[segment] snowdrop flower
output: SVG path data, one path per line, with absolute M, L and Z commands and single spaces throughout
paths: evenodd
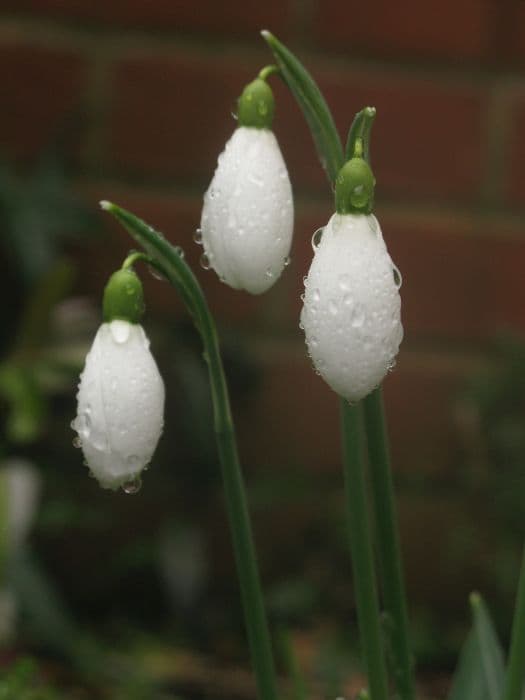
M 315 368 L 333 390 L 352 403 L 361 399 L 379 385 L 389 369 L 393 366 L 403 334 L 400 315 L 400 274 L 389 256 L 377 219 L 370 212 L 375 181 L 369 167 L 362 158 L 356 157 L 347 162 L 339 174 L 336 184 L 336 213 L 332 216 L 319 239 L 319 234 L 314 234 L 313 242 L 315 254 L 305 283 L 304 304 L 301 315 L 301 325 L 304 329 L 307 346 Z
M 144 308 L 141 281 L 131 269 L 122 269 L 112 275 L 105 289 L 103 309 L 105 322 L 100 326 L 88 355 L 81 375 L 77 398 L 78 402 L 77 415 L 70 426 L 79 434 L 74 443 L 83 450 L 87 466 L 103 488 L 115 489 L 121 487 L 128 493 L 136 493 L 141 486 L 140 475 L 151 459 L 163 429 L 164 384 L 149 348 L 149 341 L 139 321 Z
M 210 185 L 205 194 L 198 239 L 205 246 L 201 262 L 204 268 L 212 267 L 221 279 L 235 289 L 243 289 L 253 294 L 259 294 L 270 288 L 280 275 L 289 260 L 293 226 L 293 204 L 290 180 L 278 143 L 271 127 L 274 111 L 273 93 L 263 77 L 259 77 L 245 88 L 238 102 L 238 126 L 219 157 L 217 167 Z

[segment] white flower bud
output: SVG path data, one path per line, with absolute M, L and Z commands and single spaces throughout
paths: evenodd
M 122 320 L 114 320 L 100 326 L 92 346 L 87 356 L 77 395 L 78 404 L 77 415 L 71 426 L 78 434 L 77 445 L 81 446 L 89 469 L 103 488 L 115 489 L 121 485 L 128 494 L 137 491 L 140 486 L 139 475 L 150 461 L 162 432 L 164 403 L 164 384 L 149 348 L 149 342 L 141 325 Z
M 334 214 L 325 228 L 315 253 L 305 284 L 304 304 L 301 315 L 301 324 L 304 329 L 309 352 L 317 370 L 333 390 L 350 402 L 357 402 L 379 385 L 389 369 L 393 366 L 403 334 L 400 315 L 401 302 L 399 292 L 401 278 L 387 251 L 378 222 L 373 215 L 353 214 Z
M 219 159 L 213 179 L 205 195 L 201 221 L 202 241 L 205 253 L 204 266 L 211 266 L 223 281 L 235 289 L 243 289 L 253 294 L 258 294 L 267 290 L 281 274 L 290 251 L 293 228 L 293 207 L 292 192 L 287 170 L 275 136 L 271 130 L 241 126 L 235 130 Z

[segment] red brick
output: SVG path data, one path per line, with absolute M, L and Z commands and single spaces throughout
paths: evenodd
M 459 3 L 452 0 L 429 0 L 425 2 L 410 0 L 400 3 L 389 0 L 371 0 L 365 3 L 352 0 L 343 3 L 338 0 L 324 0 L 318 3 L 318 9 L 313 25 L 316 37 L 325 49 L 339 49 L 346 50 L 354 55 L 359 52 L 376 56 L 408 56 L 412 59 L 426 57 L 465 60 L 479 59 L 485 56 L 491 40 L 492 3 L 488 0 L 465 0 Z
M 364 76 L 353 70 L 316 71 L 344 138 L 355 111 L 367 104 L 376 105 L 378 112 L 373 138 L 373 159 L 380 191 L 406 197 L 434 196 L 458 199 L 476 197 L 482 180 L 484 93 L 471 86 L 450 86 L 407 77 L 398 73 L 389 76 L 373 73 Z M 230 114 L 240 90 L 259 68 L 257 62 L 241 66 L 231 58 L 222 59 L 178 53 L 169 57 L 134 56 L 118 65 L 114 92 L 115 102 L 111 123 L 113 152 L 118 166 L 139 173 L 159 174 L 204 182 L 209 180 L 218 154 L 235 126 Z M 275 80 L 277 100 L 276 131 L 294 184 L 325 190 L 327 185 L 317 160 L 310 135 L 298 108 L 282 86 Z
M 243 87 L 256 73 L 258 66 L 254 63 L 253 68 L 238 66 L 236 62 L 219 59 L 215 57 L 172 52 L 170 57 L 136 56 L 120 63 L 117 67 L 114 91 L 115 103 L 111 119 L 111 137 L 112 147 L 118 166 L 134 171 L 180 177 L 186 182 L 197 179 L 201 185 L 210 181 L 218 156 L 236 125 L 231 115 L 237 98 Z
M 243 461 L 259 469 L 288 465 L 302 467 L 309 470 L 337 470 L 340 466 L 339 402 L 337 397 L 311 368 L 302 341 L 298 339 L 292 350 L 285 354 L 263 346 L 258 354 L 262 373 L 259 389 L 250 406 L 237 416 Z M 455 425 L 454 411 L 456 396 L 466 380 L 462 370 L 418 361 L 402 352 L 396 369 L 385 381 L 385 395 L 394 464 L 397 469 L 422 473 L 441 472 L 453 463 L 459 448 Z
M 359 73 L 352 69 L 314 71 L 334 116 L 335 121 L 344 142 L 354 114 L 366 105 L 376 106 L 377 112 L 371 142 L 373 166 L 378 183 L 378 192 L 406 198 L 429 197 L 455 199 L 472 198 L 477 195 L 482 179 L 484 110 L 486 99 L 484 93 L 469 85 L 446 85 L 441 82 L 408 77 L 404 73 L 394 72 L 390 75 L 379 72 Z M 292 173 L 300 182 L 312 186 L 325 186 L 322 172 L 312 156 L 311 138 L 303 139 L 304 126 L 299 127 L 300 117 L 296 109 L 282 110 L 283 126 L 277 118 L 276 132 L 281 134 L 283 149 L 287 152 Z
M 517 103 L 515 107 L 514 122 L 511 128 L 509 154 L 510 152 L 510 166 L 507 175 L 509 179 L 507 183 L 507 190 L 510 196 L 511 200 L 522 207 L 525 205 L 525 169 L 524 165 L 525 161 L 525 97 L 522 97 Z
M 32 156 L 54 140 L 70 132 L 73 138 L 78 139 L 77 129 L 82 97 L 86 82 L 86 68 L 81 58 L 72 51 L 44 48 L 13 39 L 7 40 L 1 38 L 0 43 L 0 81 L 3 98 L 0 113 L 0 149 L 6 157 L 24 159 Z
M 292 22 L 291 4 L 280 0 L 269 0 L 265 3 L 253 2 L 216 2 L 212 0 L 202 0 L 198 4 L 179 0 L 114 0 L 108 3 L 91 2 L 93 0 L 4 0 L 1 8 L 56 19 L 76 20 L 120 27 L 136 27 L 142 29 L 157 29 L 181 32 L 188 30 L 230 36 L 252 35 L 255 42 L 259 30 L 267 27 L 278 33 L 288 33 Z

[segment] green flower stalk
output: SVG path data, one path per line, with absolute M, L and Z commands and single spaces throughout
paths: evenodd
M 202 338 L 210 381 L 215 432 L 222 471 L 227 510 L 239 580 L 247 632 L 260 700 L 277 700 L 277 684 L 269 633 L 244 486 L 237 448 L 233 421 L 216 328 L 201 287 L 183 258 L 180 249 L 173 246 L 159 233 L 129 212 L 105 200 L 101 205 L 104 210 L 112 214 L 144 249 L 147 262 L 172 284 L 185 303 Z

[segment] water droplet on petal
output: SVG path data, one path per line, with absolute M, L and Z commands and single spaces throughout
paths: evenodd
M 72 442 L 74 448 L 81 448 L 82 446 L 82 442 L 79 436 L 75 437 Z
M 137 477 L 125 483 L 122 486 L 122 490 L 129 495 L 133 495 L 137 494 L 140 490 L 142 486 L 142 481 L 140 477 Z
M 315 231 L 312 237 L 311 242 L 314 252 L 316 251 L 321 242 L 324 230 L 324 226 Z
M 318 302 L 320 299 L 320 292 L 318 288 L 315 288 L 312 294 L 312 298 L 314 302 Z
M 274 274 L 271 268 L 267 268 L 266 273 L 265 273 L 268 278 L 273 278 Z
M 201 267 L 205 270 L 209 270 L 211 266 L 210 263 L 209 257 L 204 253 L 203 253 L 200 258 L 200 263 Z
M 179 246 L 175 246 L 175 251 L 179 256 L 182 260 L 185 256 L 185 254 L 183 249 Z
M 194 242 L 198 244 L 198 245 L 202 245 L 202 232 L 201 228 L 197 228 L 194 232 L 193 237 Z
M 284 260 L 284 267 L 288 267 L 290 265 L 291 261 L 291 257 L 288 255 Z
M 355 308 L 354 308 L 352 313 L 351 324 L 353 328 L 359 328 L 363 326 L 365 319 L 365 312 L 363 308 L 360 304 L 356 304 Z
M 397 266 L 393 265 L 392 271 L 393 273 L 394 283 L 397 289 L 400 289 L 402 285 L 402 276 Z
M 351 284 L 351 280 L 349 275 L 347 274 L 343 274 L 339 276 L 339 288 L 343 291 L 348 291 L 350 288 Z
M 110 323 L 110 331 L 113 339 L 115 343 L 120 344 L 126 343 L 130 336 L 131 326 L 129 322 L 121 320 L 115 320 Z
M 329 313 L 333 316 L 337 315 L 338 311 L 338 307 L 335 301 L 330 299 L 328 307 Z

